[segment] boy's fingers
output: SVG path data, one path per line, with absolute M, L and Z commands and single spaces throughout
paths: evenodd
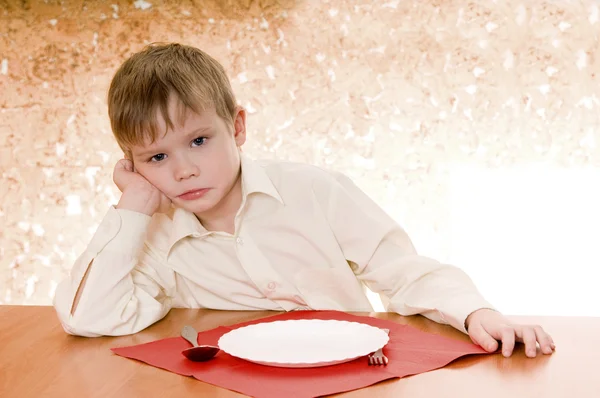
M 132 162 L 127 159 L 122 159 L 118 161 L 116 165 L 116 169 L 120 169 L 129 170 L 130 172 L 131 165 L 130 165 L 131 163 Z
M 129 176 L 128 172 L 133 172 L 133 164 L 130 160 L 126 159 L 121 159 L 116 163 L 113 175 L 113 181 L 122 193 L 124 188 L 128 180 Z
M 512 327 L 506 326 L 501 330 L 502 352 L 505 357 L 511 356 L 514 349 L 515 343 L 515 332 Z
M 492 337 L 480 324 L 474 324 L 469 329 L 469 334 L 474 343 L 478 344 L 488 352 L 493 352 L 497 350 L 498 346 L 497 340 Z
M 536 335 L 532 327 L 523 327 L 522 332 L 522 340 L 525 345 L 525 350 L 526 356 L 531 357 L 535 357 L 537 353 L 536 339 Z
M 115 170 L 123 170 L 131 172 L 134 172 L 135 170 L 134 166 L 132 161 L 128 159 L 122 159 L 117 162 L 117 164 Z
M 540 327 L 536 326 L 534 329 L 536 337 L 541 349 L 542 353 L 547 354 L 551 354 L 555 347 L 551 337 Z
M 124 168 L 128 171 L 133 172 L 134 168 L 133 163 L 132 161 L 127 159 L 123 159 Z

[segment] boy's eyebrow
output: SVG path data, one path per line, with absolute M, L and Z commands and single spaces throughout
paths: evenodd
M 189 137 L 208 130 L 212 129 L 212 126 L 204 126 L 206 127 L 201 127 L 184 134 L 187 137 Z M 160 149 L 149 149 L 138 153 L 133 156 L 142 157 L 143 157 L 147 155 L 152 154 L 159 152 L 160 152 Z
M 212 129 L 212 126 L 204 126 L 206 127 L 201 127 L 190 132 L 185 135 L 187 136 L 191 136 L 199 133 L 202 132 Z

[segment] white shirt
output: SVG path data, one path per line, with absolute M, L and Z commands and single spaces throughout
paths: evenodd
M 365 294 L 365 286 L 380 294 L 387 309 L 403 315 L 421 314 L 437 322 L 447 323 L 464 332 L 466 316 L 479 308 L 493 308 L 480 294 L 468 276 L 458 268 L 418 255 L 405 231 L 345 176 L 308 165 L 273 161 L 257 162 L 242 156 L 242 204 L 235 220 L 235 234 L 207 231 L 193 214 L 179 208 L 168 214 L 156 214 L 152 217 L 132 211 L 110 208 L 84 253 L 77 260 L 70 274 L 57 288 L 54 304 L 63 326 L 68 333 L 85 336 L 134 334 L 161 319 L 174 307 L 231 310 L 265 310 L 328 309 L 344 311 L 374 311 Z M 71 314 L 74 298 L 88 267 L 90 271 L 76 310 Z

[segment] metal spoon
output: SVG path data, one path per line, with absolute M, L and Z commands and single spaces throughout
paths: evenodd
M 181 332 L 182 337 L 193 345 L 193 347 L 183 350 L 182 353 L 185 357 L 192 361 L 198 362 L 202 362 L 207 361 L 211 359 L 220 351 L 219 347 L 214 346 L 210 345 L 198 345 L 197 341 L 198 337 L 198 333 L 193 327 L 189 326 L 184 326 Z

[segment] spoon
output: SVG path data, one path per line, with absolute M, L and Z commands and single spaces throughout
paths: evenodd
M 182 353 L 186 358 L 192 361 L 198 362 L 202 362 L 207 361 L 211 359 L 220 351 L 219 347 L 210 345 L 198 345 L 197 340 L 198 336 L 198 332 L 194 328 L 190 326 L 184 326 L 181 332 L 181 336 L 190 343 L 191 343 L 193 347 L 183 350 Z

